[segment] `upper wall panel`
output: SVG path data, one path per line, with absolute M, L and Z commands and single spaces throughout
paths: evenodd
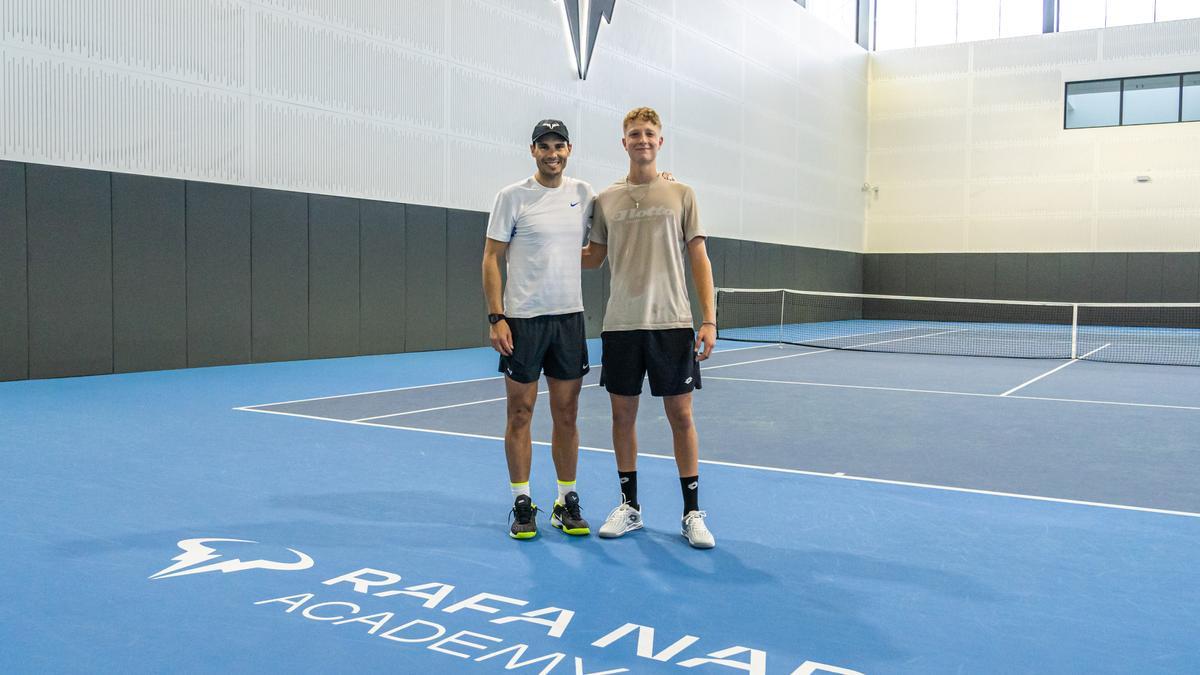
M 367 35 L 383 42 L 393 43 L 431 54 L 443 54 L 445 50 L 445 35 L 443 28 L 445 24 L 447 4 L 442 2 L 347 2 L 343 0 L 259 0 L 258 4 L 274 8 L 281 13 L 344 29 L 351 32 Z
M 97 65 L 115 66 L 192 82 L 235 90 L 245 86 L 245 50 L 248 13 L 247 3 L 236 0 L 92 0 L 82 3 L 59 0 L 16 0 L 4 2 L 3 42 L 8 46 L 29 48 L 87 61 Z
M 1200 177 L 1200 124 L 1184 123 L 1064 130 L 1065 83 L 1069 82 L 1200 70 L 1200 19 L 1034 36 L 876 53 L 871 60 L 868 184 L 879 189 L 868 200 L 866 247 L 871 252 L 961 252 L 1200 251 L 1200 201 L 1194 188 Z
M 587 81 L 577 78 L 561 0 L 454 0 L 415 2 L 316 0 L 10 0 L 0 9 L 0 159 L 479 211 L 489 211 L 496 190 L 531 173 L 528 132 L 539 118 L 562 118 L 573 133 L 572 173 L 602 187 L 625 175 L 628 160 L 620 145 L 622 115 L 636 106 L 652 106 L 662 114 L 666 142 L 659 165 L 695 186 L 701 203 L 723 234 L 762 241 L 861 250 L 865 214 L 862 193 L 867 142 L 867 53 L 791 0 L 620 0 L 599 28 Z M 781 180 L 819 172 L 828 177 L 828 188 L 806 198 L 787 186 L 746 186 L 747 176 L 761 176 L 766 169 L 754 166 L 765 152 Z M 765 212 L 784 217 L 768 223 L 758 220 Z

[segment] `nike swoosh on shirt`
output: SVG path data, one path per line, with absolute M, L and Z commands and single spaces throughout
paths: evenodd
M 570 207 L 574 207 L 578 205 L 581 202 L 570 203 Z

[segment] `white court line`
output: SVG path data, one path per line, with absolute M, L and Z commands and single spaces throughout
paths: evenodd
M 507 396 L 447 405 L 409 411 L 406 411 L 350 420 L 354 422 L 361 422 L 372 421 L 387 418 L 411 415 L 421 413 L 476 405 L 503 401 L 507 401 Z M 591 388 L 599 386 L 598 382 L 593 384 L 583 385 L 581 389 Z M 547 394 L 549 390 L 541 390 L 537 392 L 537 396 Z M 256 412 L 269 412 L 271 411 L 250 410 Z
M 958 329 L 907 337 L 858 344 L 845 347 L 830 348 L 781 356 L 707 367 L 706 370 L 710 370 L 730 367 L 792 358 L 862 347 L 923 338 L 963 331 L 967 329 Z M 859 335 L 867 335 L 873 333 L 865 333 Z M 846 337 L 854 337 L 855 335 L 843 336 Z M 836 339 L 834 338 L 827 338 L 823 340 Z M 896 332 L 894 331 L 881 331 L 885 332 Z
M 356 422 L 362 422 L 434 411 L 504 401 L 507 397 L 500 397 L 461 403 L 452 404 L 416 410 L 391 413 L 352 420 Z M 756 363 L 821 353 L 834 350 L 819 350 L 776 357 L 704 367 L 704 371 L 752 363 Z M 756 349 L 766 347 L 776 347 L 776 344 L 725 350 L 721 351 L 737 351 L 745 349 Z M 242 410 L 261 411 L 256 408 L 267 407 L 273 404 L 265 404 L 261 406 L 251 406 L 237 409 Z M 597 387 L 598 383 L 583 385 L 581 389 Z M 548 391 L 539 391 L 538 395 L 546 394 Z
M 462 407 L 508 400 L 506 396 L 500 397 L 468 402 L 452 404 L 415 410 L 390 413 L 368 417 L 355 419 L 354 422 L 363 422 L 381 419 L 391 417 L 395 417 L 442 410 Z M 547 391 L 537 391 L 538 396 L 547 393 Z
M 485 377 L 445 382 L 441 382 L 353 393 L 301 399 L 260 404 L 235 408 L 239 410 L 248 410 L 256 408 L 304 402 L 335 399 L 375 394 L 452 385 L 502 379 L 503 375 Z M 776 343 L 716 350 L 714 354 L 728 352 L 777 347 Z M 589 368 L 598 368 L 601 364 L 590 364 Z
M 507 396 L 446 405 L 415 410 L 384 414 L 351 420 L 355 422 L 363 422 L 415 414 L 503 401 L 507 400 Z M 766 347 L 776 347 L 776 344 L 761 345 L 723 350 L 719 353 L 731 351 L 738 351 L 750 349 L 758 349 Z M 239 410 L 248 410 L 258 412 L 267 412 L 256 409 L 263 406 L 251 406 L 243 408 L 235 408 Z M 582 385 L 581 389 L 599 387 L 598 383 Z M 549 390 L 539 390 L 537 396 L 547 394 Z M 719 368 L 727 366 L 712 366 L 705 369 Z M 344 397 L 354 396 L 357 394 L 349 394 Z M 786 357 L 773 357 L 777 358 L 788 358 Z M 273 404 L 263 404 L 268 406 Z
M 504 376 L 492 377 L 426 385 L 421 385 L 392 389 L 324 397 L 277 403 L 271 403 L 240 407 L 234 409 L 261 412 L 267 412 L 259 409 L 283 404 L 340 398 L 347 398 L 362 395 L 446 385 L 499 379 Z M 381 419 L 496 402 L 506 400 L 506 396 L 468 402 L 452 404 L 415 410 L 390 413 L 351 420 L 355 422 L 366 422 Z M 720 365 L 708 366 L 703 370 L 710 370 L 735 366 L 836 351 L 832 349 L 819 350 Z M 907 340 L 959 331 L 943 331 L 936 333 L 866 343 L 853 346 L 858 347 Z M 776 344 L 771 344 L 722 350 L 717 353 L 776 347 Z M 586 388 L 598 386 L 596 383 L 581 387 Z M 548 393 L 539 390 L 538 395 Z
M 999 396 L 996 394 L 948 391 L 907 388 L 900 388 L 876 386 L 796 381 L 712 376 L 706 379 L 713 380 L 760 383 L 837 388 L 904 392 L 991 398 Z
M 1031 396 L 1014 395 L 1005 398 L 1013 399 L 1035 400 L 1089 404 L 1123 406 L 1200 411 L 1200 406 L 1192 406 L 1127 402 L 1107 401 Z
M 840 335 L 813 339 L 808 342 L 816 342 L 827 341 L 852 337 L 860 337 L 870 335 L 881 335 L 894 332 L 902 332 L 922 329 L 918 326 L 908 326 L 903 328 L 892 329 Z
M 416 389 L 444 386 L 493 380 L 502 378 L 502 375 L 453 381 L 401 387 L 353 393 L 301 399 L 260 404 L 235 408 L 239 410 L 250 410 L 254 408 L 305 402 L 334 399 Z
M 711 376 L 706 379 L 713 380 L 822 387 L 932 394 L 984 398 L 1005 398 L 1011 400 L 1036 400 L 1072 403 L 1185 410 L 1200 411 L 1200 406 L 1193 406 L 1093 400 L 1014 395 L 1010 396 L 988 393 L 964 392 L 907 388 L 796 381 Z
M 841 349 L 852 349 L 860 347 L 910 340 L 936 336 L 952 333 L 964 332 L 970 329 L 963 329 L 945 330 L 921 335 L 864 343 L 838 348 Z
M 707 370 L 711 370 L 736 366 L 792 358 L 835 351 L 831 349 L 822 349 L 813 351 L 803 352 L 781 356 L 753 360 L 733 363 L 709 366 L 702 368 L 702 373 Z
M 751 346 L 714 350 L 713 354 L 756 349 L 769 348 L 775 348 L 781 346 L 777 343 L 771 343 L 765 344 Z
M 918 326 L 909 326 L 903 328 L 848 334 L 806 340 L 806 342 L 818 342 L 827 341 L 852 337 L 860 337 L 870 335 L 881 335 L 894 332 L 901 332 L 922 329 Z M 777 342 L 765 346 L 776 346 L 781 344 Z M 724 338 L 735 341 L 740 338 Z M 734 328 L 729 330 L 738 330 L 740 329 Z M 722 350 L 725 351 L 736 351 L 734 350 Z M 920 338 L 925 336 L 916 336 Z M 782 343 L 786 345 L 791 343 Z M 964 328 L 963 330 L 970 330 Z
M 1044 378 L 1069 366 L 1111 345 L 1109 343 L 1090 351 L 1082 356 L 1077 360 L 1073 359 L 1066 362 L 1011 389 L 999 395 L 1001 396 L 1007 396 L 1027 386 Z
M 1200 513 L 1060 498 L 950 486 L 847 475 L 841 472 L 828 473 L 712 460 L 700 459 L 699 463 L 711 465 L 779 473 L 926 489 L 1054 503 L 1196 518 L 1200 518 Z M 236 408 L 244 411 L 293 417 L 337 423 L 478 439 L 504 441 L 504 437 L 477 434 L 343 420 L 300 414 L 250 408 Z M 646 457 L 674 461 L 674 456 L 639 452 L 639 457 Z M 613 454 L 613 449 L 586 446 L 580 446 L 581 450 Z M 538 446 L 552 446 L 548 441 L 531 441 Z M 998 398 L 998 395 L 984 395 Z

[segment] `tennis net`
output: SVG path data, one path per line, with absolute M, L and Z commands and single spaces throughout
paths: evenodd
M 1081 303 L 921 297 L 771 289 L 721 289 L 717 289 L 718 337 L 727 340 L 801 345 L 815 348 L 927 354 L 1060 359 L 1083 359 L 1116 362 L 1200 366 L 1200 303 Z

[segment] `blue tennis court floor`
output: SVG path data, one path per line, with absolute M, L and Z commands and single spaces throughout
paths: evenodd
M 1200 623 L 1200 456 L 1200 370 L 1186 367 L 852 352 L 723 342 L 705 368 L 695 411 L 701 438 L 701 500 L 719 544 L 713 551 L 693 551 L 678 534 L 680 499 L 662 405 L 642 401 L 640 491 L 647 527 L 620 540 L 570 539 L 547 527 L 530 543 L 506 537 L 509 496 L 502 449 L 504 402 L 493 351 L 478 349 L 0 384 L 0 424 L 7 431 L 0 466 L 6 549 L 0 567 L 6 590 L 0 603 L 0 669 L 5 672 L 330 671 L 580 673 L 1024 673 L 1195 672 L 1200 661 L 1194 630 Z M 581 396 L 579 486 L 586 514 L 597 526 L 618 498 L 608 425 L 608 403 L 592 374 Z M 545 506 L 554 498 L 544 396 L 535 415 L 534 498 Z

